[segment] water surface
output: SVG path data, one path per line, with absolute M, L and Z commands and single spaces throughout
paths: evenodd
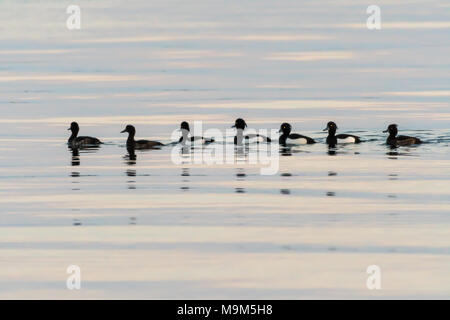
M 82 30 L 68 31 L 65 25 L 67 3 L 56 1 L 5 1 L 0 3 L 0 213 L 0 298 L 267 298 L 449 298 L 450 232 L 449 73 L 449 5 L 443 1 L 379 1 L 382 12 L 382 30 L 372 31 L 365 29 L 367 3 L 359 1 L 257 1 L 101 1 L 77 1 L 82 10 Z M 158 139 L 167 143 L 181 121 L 203 121 L 203 129 L 227 130 L 237 117 L 243 117 L 252 129 L 276 129 L 287 120 L 296 131 L 318 139 L 319 144 L 278 150 L 280 170 L 274 175 L 260 175 L 261 165 L 246 162 L 258 146 L 242 152 L 239 162 L 225 165 L 175 164 L 171 161 L 171 147 L 135 153 L 137 158 L 129 157 L 121 131 L 127 123 L 137 126 L 137 138 Z M 321 131 L 330 119 L 338 123 L 339 131 L 360 135 L 367 142 L 329 150 L 324 143 L 325 133 Z M 106 142 L 102 147 L 74 152 L 66 147 L 70 121 L 79 121 L 82 135 L 94 135 Z M 384 145 L 386 135 L 380 132 L 391 123 L 398 123 L 401 133 L 419 136 L 425 144 L 392 150 Z M 82 290 L 72 292 L 66 288 L 66 267 L 77 264 L 82 270 Z M 382 271 L 382 290 L 371 291 L 366 288 L 367 266 L 378 265 Z

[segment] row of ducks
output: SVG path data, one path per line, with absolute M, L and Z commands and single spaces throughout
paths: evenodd
M 313 144 L 317 142 L 314 139 L 297 133 L 292 133 L 292 126 L 288 123 L 282 123 L 279 132 L 280 133 L 279 144 L 285 146 L 289 145 L 308 144 Z M 334 146 L 341 143 L 361 143 L 362 141 L 359 136 L 348 134 L 335 134 L 338 128 L 335 122 L 329 121 L 327 127 L 322 131 L 328 131 L 326 142 L 329 146 Z M 253 140 L 256 142 L 263 142 L 270 143 L 271 139 L 262 135 L 256 134 L 244 134 L 244 130 L 248 127 L 244 119 L 238 118 L 232 127 L 236 129 L 236 135 L 234 138 L 234 144 L 241 145 L 244 140 L 248 141 Z M 79 130 L 79 126 L 77 122 L 72 122 L 69 129 L 72 133 L 67 143 L 72 147 L 77 148 L 85 146 L 95 146 L 103 143 L 99 139 L 87 136 L 78 136 Z M 419 138 L 402 135 L 398 136 L 398 129 L 396 124 L 390 124 L 385 132 L 390 132 L 386 142 L 389 146 L 403 146 L 419 144 L 422 142 Z M 120 133 L 128 133 L 127 146 L 137 149 L 149 149 L 164 146 L 162 142 L 146 140 L 135 140 L 136 128 L 131 125 L 127 125 L 125 129 Z M 196 143 L 205 144 L 214 142 L 214 139 L 197 136 L 191 136 L 189 124 L 183 120 L 180 127 L 182 134 L 178 142 L 184 144 Z

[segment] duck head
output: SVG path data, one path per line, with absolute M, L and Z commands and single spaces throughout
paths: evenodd
M 72 122 L 70 126 L 67 130 L 73 131 L 71 132 L 73 133 L 78 133 L 79 129 L 79 126 L 77 122 Z
M 387 129 L 383 131 L 384 133 L 389 132 L 390 136 L 396 136 L 398 132 L 397 124 L 390 124 Z
M 247 126 L 246 122 L 243 119 L 239 118 L 235 120 L 235 124 L 231 127 L 233 128 L 240 129 L 244 130 Z
M 189 133 L 190 129 L 188 122 L 184 121 L 183 121 L 180 126 L 180 130 L 187 130 Z
M 330 133 L 335 133 L 337 131 L 337 127 L 336 123 L 333 122 L 333 121 L 329 121 L 331 122 L 328 122 L 327 127 L 322 131 L 328 131 Z
M 284 135 L 289 135 L 292 129 L 291 125 L 288 123 L 282 123 L 279 130 L 279 133 L 282 133 Z
M 128 132 L 130 134 L 135 134 L 135 130 L 136 131 L 134 126 L 130 125 L 127 125 L 125 129 L 120 132 L 123 133 Z

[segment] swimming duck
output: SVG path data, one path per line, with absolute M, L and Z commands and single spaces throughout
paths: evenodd
M 387 130 L 383 131 L 384 133 L 389 132 L 389 135 L 386 141 L 386 144 L 393 146 L 404 146 L 408 145 L 421 144 L 422 142 L 419 138 L 400 135 L 402 136 L 397 136 L 398 132 L 398 129 L 396 124 L 392 124 L 388 126 Z
M 234 144 L 238 145 L 242 145 L 243 139 L 247 140 L 249 143 L 252 138 L 252 142 L 260 143 L 261 142 L 267 142 L 267 143 L 271 142 L 271 139 L 262 135 L 256 134 L 248 134 L 244 136 L 243 132 L 247 126 L 246 122 L 243 119 L 239 118 L 235 120 L 235 124 L 231 127 L 236 129 L 236 135 L 234 138 Z
M 362 142 L 358 136 L 346 134 L 340 134 L 336 135 L 337 126 L 334 122 L 330 121 L 329 123 L 328 121 L 327 127 L 322 131 L 328 131 L 328 135 L 326 141 L 327 145 L 333 146 L 339 143 L 340 144 L 353 143 L 357 144 Z
M 279 145 L 296 144 L 312 144 L 317 143 L 312 138 L 295 133 L 291 133 L 292 128 L 290 124 L 288 123 L 285 123 L 281 124 L 279 132 L 283 134 L 279 137 Z
M 78 138 L 79 126 L 77 122 L 72 122 L 69 128 L 68 128 L 72 133 L 68 140 L 68 144 L 72 147 L 81 147 L 96 146 L 103 143 L 98 139 L 93 137 L 85 136 L 79 136 Z
M 189 137 L 190 129 L 188 122 L 184 121 L 180 124 L 180 129 L 182 133 L 182 135 L 179 140 L 179 143 L 184 144 L 182 145 L 189 144 L 205 144 L 214 142 L 215 140 L 211 138 L 205 138 L 201 136 L 193 136 Z
M 136 149 L 148 149 L 162 146 L 165 145 L 160 142 L 156 141 L 144 140 L 134 140 L 135 134 L 136 131 L 134 126 L 130 125 L 125 126 L 127 127 L 120 133 L 128 132 L 127 147 L 133 147 Z

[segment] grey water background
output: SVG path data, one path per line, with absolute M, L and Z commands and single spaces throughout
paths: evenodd
M 81 8 L 82 30 L 66 29 L 68 1 L 0 1 L 0 298 L 340 298 L 448 298 L 450 290 L 449 201 L 449 95 L 449 4 L 445 1 L 380 1 L 382 30 L 366 29 L 366 7 L 371 4 L 358 1 L 76 1 Z M 202 121 L 204 128 L 228 129 L 237 117 L 243 117 L 253 129 L 277 129 L 281 122 L 291 122 L 295 131 L 315 137 L 320 143 L 279 151 L 279 173 L 269 176 L 260 175 L 260 166 L 242 162 L 230 165 L 173 164 L 170 147 L 138 153 L 136 161 L 130 161 L 120 132 L 128 122 L 136 126 L 138 138 L 157 139 L 167 143 L 181 121 Z M 366 143 L 340 147 L 333 156 L 327 150 L 323 129 L 329 119 L 338 123 L 339 131 L 359 134 Z M 98 150 L 81 150 L 76 156 L 66 146 L 70 121 L 79 121 L 82 135 L 93 135 L 106 142 Z M 381 133 L 389 123 L 397 123 L 401 133 L 418 136 L 426 142 L 420 146 L 391 150 L 384 145 L 385 134 Z M 366 267 L 375 264 L 382 268 L 382 290 L 371 291 L 366 288 Z M 80 265 L 82 272 L 82 289 L 76 292 L 66 289 L 67 265 Z M 243 157 L 244 161 L 254 151 L 255 145 Z

